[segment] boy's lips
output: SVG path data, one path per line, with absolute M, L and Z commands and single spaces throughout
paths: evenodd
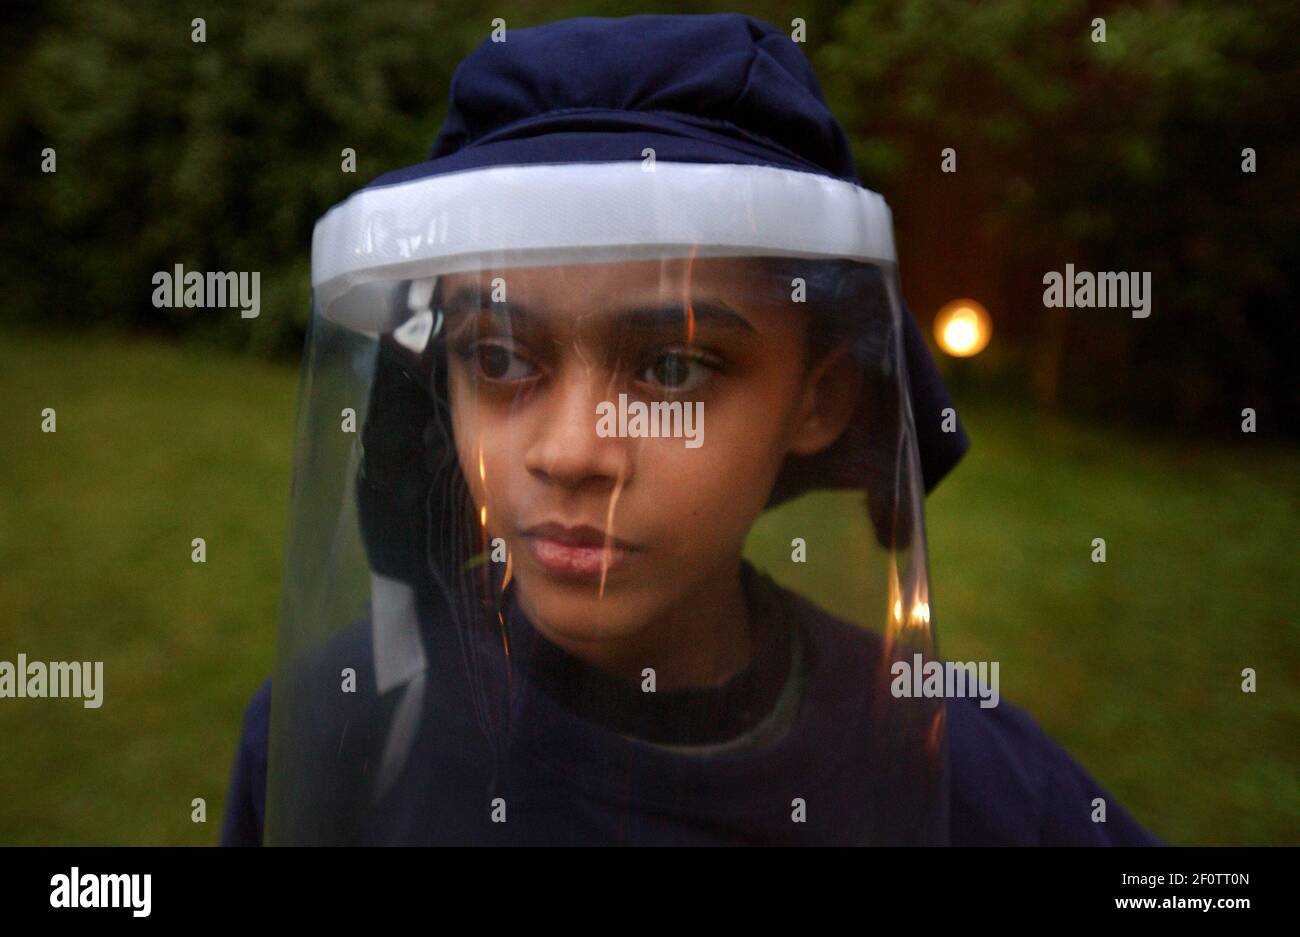
M 641 548 L 587 525 L 567 526 L 556 523 L 546 523 L 527 528 L 521 533 L 533 556 L 548 572 L 558 576 L 581 578 L 596 578 L 625 565 Z

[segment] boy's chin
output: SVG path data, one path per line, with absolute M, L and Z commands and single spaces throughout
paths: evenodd
M 598 584 L 540 582 L 519 583 L 521 608 L 539 631 L 554 643 L 579 644 L 614 642 L 633 636 L 650 625 L 655 618 L 651 603 L 638 600 L 623 589 L 611 589 L 608 582 L 603 596 Z

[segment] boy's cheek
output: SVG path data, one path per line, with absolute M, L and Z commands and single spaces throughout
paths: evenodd
M 761 506 L 766 501 L 784 458 L 785 415 L 773 412 L 740 414 L 728 412 L 726 408 L 709 409 L 706 404 L 699 447 L 691 448 L 681 439 L 646 440 L 653 446 L 642 446 L 637 454 L 636 475 L 669 494 L 687 488 L 703 495 L 702 501 L 728 503 L 755 501 Z
M 768 500 L 770 492 L 769 471 L 765 465 L 737 463 L 730 459 L 710 459 L 697 450 L 691 453 L 696 459 L 674 460 L 674 466 L 657 466 L 649 474 L 663 486 L 647 496 L 646 501 L 658 525 L 667 530 L 682 531 L 684 553 L 695 554 L 711 545 L 714 550 L 721 551 L 741 542 Z

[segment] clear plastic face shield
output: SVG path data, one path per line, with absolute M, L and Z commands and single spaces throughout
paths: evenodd
M 662 166 L 656 174 L 631 166 L 577 167 L 584 183 L 562 199 L 535 168 L 431 179 L 358 193 L 320 221 L 313 249 L 314 313 L 305 354 L 272 715 L 267 843 L 944 843 L 948 824 L 943 699 L 914 691 L 934 650 L 922 513 L 923 490 L 901 347 L 901 311 L 886 207 L 864 189 L 806 174 L 728 166 Z M 618 216 L 600 187 L 609 184 L 623 199 Z

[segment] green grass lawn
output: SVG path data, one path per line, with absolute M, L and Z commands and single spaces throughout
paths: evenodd
M 0 843 L 210 843 L 216 841 L 233 749 L 245 700 L 272 668 L 297 377 L 292 369 L 155 343 L 85 335 L 62 337 L 0 331 L 0 659 L 104 660 L 105 706 L 91 711 L 73 700 L 0 700 Z M 1300 843 L 1300 607 L 1296 571 L 1300 455 L 1248 437 L 1220 443 L 1162 441 L 1075 426 L 1004 405 L 963 404 L 962 414 L 975 444 L 966 461 L 928 502 L 934 610 L 944 657 L 1000 661 L 1002 699 L 1023 706 L 1146 825 L 1173 843 Z M 1258 671 L 1258 693 L 1239 691 L 1243 667 Z M 58 433 L 39 432 L 44 407 L 57 409 Z M 1090 562 L 1092 538 L 1106 538 L 1108 563 Z M 189 560 L 193 537 L 207 539 L 207 564 Z M 207 823 L 192 823 L 193 798 L 206 799 Z

